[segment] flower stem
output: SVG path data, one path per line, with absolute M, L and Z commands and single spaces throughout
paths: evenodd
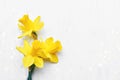
M 35 67 L 34 63 L 33 65 L 29 67 L 28 77 L 27 80 L 32 80 L 32 75 L 35 68 Z M 32 36 L 34 40 L 37 40 L 37 36 L 36 32 L 32 31 Z
M 28 77 L 27 80 L 32 80 L 32 74 L 35 68 L 35 65 L 33 65 L 29 67 Z

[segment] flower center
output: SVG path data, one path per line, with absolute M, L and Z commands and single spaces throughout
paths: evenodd
M 35 31 L 31 31 L 33 32 L 31 34 L 34 40 L 37 40 L 37 35 Z
M 38 56 L 38 54 L 37 54 L 39 49 L 32 49 L 31 55 L 34 56 Z

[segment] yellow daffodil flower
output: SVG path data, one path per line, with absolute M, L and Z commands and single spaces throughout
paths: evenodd
M 60 42 L 61 41 L 55 41 L 54 43 L 54 40 L 51 36 L 49 39 L 48 37 L 45 41 L 44 43 L 43 41 L 44 45 L 44 50 L 45 54 L 49 56 L 48 59 L 49 57 L 50 62 L 58 62 L 58 59 L 57 54 L 60 50 L 61 52 L 62 46 Z
M 34 64 L 35 64 L 36 67 L 41 68 L 43 67 L 44 62 L 42 58 L 40 57 L 43 51 L 42 52 L 41 46 L 42 48 L 40 41 L 36 40 L 33 41 L 32 46 L 30 46 L 30 44 L 25 40 L 24 42 L 24 46 L 22 47 L 16 47 L 18 51 L 20 51 L 24 56 L 23 60 L 23 64 L 25 67 L 29 67 Z
M 57 54 L 60 50 L 61 52 L 62 46 L 60 42 L 61 41 L 55 41 L 55 43 L 52 37 L 51 37 L 49 38 L 44 41 L 40 40 L 42 41 L 36 40 L 35 39 L 32 43 L 32 46 L 30 46 L 28 42 L 25 40 L 24 42 L 24 46 L 22 47 L 17 47 L 17 50 L 21 52 L 21 54 L 22 52 L 24 56 L 23 61 L 23 63 L 25 67 L 29 67 L 33 64 L 34 64 L 38 67 L 43 67 L 43 59 L 48 60 L 51 62 L 58 62 L 58 59 Z
M 25 36 L 30 36 L 34 37 L 34 32 L 35 34 L 37 30 L 38 31 L 42 29 L 44 25 L 44 23 L 42 22 L 40 22 L 40 16 L 37 17 L 34 21 L 30 20 L 28 15 L 24 15 L 23 17 L 19 19 L 19 21 L 18 25 L 19 29 L 24 33 L 17 38 L 21 38 Z

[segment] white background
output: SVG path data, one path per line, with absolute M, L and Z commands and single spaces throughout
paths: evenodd
M 16 49 L 16 46 L 21 45 L 22 45 L 23 40 L 17 38 L 21 33 L 17 26 L 18 20 L 20 18 L 25 14 L 29 14 L 32 19 L 33 19 L 39 15 L 41 16 L 41 20 L 45 23 L 44 29 L 40 32 L 39 36 L 43 37 L 45 39 L 50 36 L 52 36 L 56 39 L 62 40 L 61 41 L 63 46 L 63 50 L 62 51 L 59 55 L 59 63 L 57 64 L 46 63 L 43 69 L 36 69 L 33 76 L 33 80 L 120 80 L 120 0 L 0 0 L 0 80 L 26 80 L 27 76 L 27 69 L 24 68 L 22 63 L 22 59 L 23 55 L 19 53 Z

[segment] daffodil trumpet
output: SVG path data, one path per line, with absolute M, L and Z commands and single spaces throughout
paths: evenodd
M 40 16 L 39 16 L 33 21 L 29 19 L 28 15 L 24 15 L 23 18 L 22 18 L 18 21 L 22 23 L 18 25 L 20 29 L 21 31 L 22 29 L 23 34 L 20 36 L 18 37 L 21 38 L 25 36 L 29 36 L 33 38 L 33 42 L 31 43 L 26 40 L 24 40 L 24 45 L 22 47 L 18 47 L 17 45 L 16 49 L 24 55 L 23 60 L 23 64 L 25 68 L 28 68 L 28 76 L 27 80 L 32 80 L 32 75 L 36 66 L 38 68 L 43 68 L 44 66 L 44 62 L 47 61 L 54 63 L 57 63 L 58 61 L 57 53 L 61 51 L 62 50 L 62 46 L 60 41 L 59 40 L 55 41 L 54 40 L 52 37 L 47 38 L 45 41 L 41 39 L 42 40 L 38 40 L 38 37 L 36 31 L 41 30 L 41 29 L 43 26 L 43 22 L 38 21 L 40 20 Z

